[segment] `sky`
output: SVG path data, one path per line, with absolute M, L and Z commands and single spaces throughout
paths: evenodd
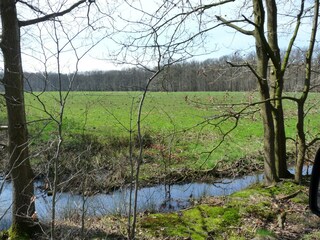
M 245 55 L 254 51 L 254 38 L 238 33 L 227 27 L 214 27 L 218 24 L 214 15 L 222 16 L 227 19 L 241 18 L 241 14 L 250 17 L 250 7 L 243 5 L 243 1 L 237 1 L 218 7 L 213 8 L 203 14 L 190 14 L 186 19 L 182 17 L 169 21 L 172 16 L 176 16 L 186 11 L 186 8 L 190 8 L 186 1 L 179 0 L 179 4 L 184 3 L 184 10 L 180 4 L 175 7 L 170 6 L 169 2 L 162 5 L 163 1 L 158 0 L 122 1 L 107 1 L 97 0 L 97 5 L 91 4 L 89 12 L 87 4 L 56 21 L 51 21 L 28 27 L 21 28 L 23 67 L 25 71 L 34 72 L 47 70 L 53 72 L 60 71 L 66 73 L 77 71 L 83 72 L 88 71 L 103 71 L 134 66 L 138 63 L 147 66 L 155 65 L 160 57 L 162 62 L 185 58 L 194 55 L 200 55 L 191 59 L 202 61 L 208 58 L 217 58 L 235 53 Z M 279 21 L 281 23 L 279 44 L 281 48 L 285 48 L 289 40 L 294 25 L 290 17 L 282 17 L 289 12 L 295 17 L 295 0 L 284 1 L 285 5 L 280 4 Z M 64 0 L 63 4 L 59 1 L 38 1 L 45 13 L 66 8 L 75 1 Z M 297 40 L 297 46 L 302 47 L 306 46 L 308 42 L 307 36 L 310 31 L 310 26 L 302 24 L 301 33 Z M 19 20 L 23 20 L 37 17 L 38 15 L 31 11 L 26 6 L 18 5 Z M 208 28 L 214 28 L 210 32 L 197 38 L 197 40 L 185 44 L 175 45 L 171 43 L 182 42 L 198 32 Z M 208 4 L 214 2 L 209 0 L 197 1 L 193 0 L 194 7 L 197 2 Z M 157 34 L 150 34 L 151 26 L 158 29 Z M 246 29 L 251 30 L 251 25 L 241 25 Z M 155 42 L 159 45 L 158 49 L 154 49 Z M 166 23 L 173 22 L 172 26 Z

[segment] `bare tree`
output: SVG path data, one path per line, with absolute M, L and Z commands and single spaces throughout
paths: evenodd
M 63 10 L 50 13 L 45 13 L 36 6 L 22 0 L 17 1 L 13 0 L 6 0 L 0 2 L 1 19 L 2 29 L 1 42 L 0 46 L 3 54 L 4 64 L 4 75 L 2 80 L 5 90 L 5 97 L 7 109 L 9 140 L 9 145 L 11 176 L 14 188 L 13 195 L 13 205 L 12 230 L 16 236 L 27 234 L 32 234 L 37 224 L 34 223 L 35 205 L 35 201 L 33 185 L 33 172 L 30 163 L 28 144 L 28 133 L 25 109 L 24 94 L 24 82 L 21 55 L 21 39 L 20 28 L 46 21 L 55 19 L 57 17 L 62 16 L 70 12 L 86 2 L 86 0 L 78 1 Z M 27 20 L 19 20 L 17 12 L 17 5 L 22 6 L 36 13 L 37 17 Z
M 252 5 L 253 20 L 243 15 L 241 20 L 227 20 L 220 16 L 216 17 L 223 23 L 241 33 L 253 36 L 255 40 L 257 60 L 256 67 L 251 64 L 245 64 L 255 75 L 258 81 L 259 85 L 261 99 L 265 102 L 262 106 L 262 115 L 264 128 L 265 150 L 265 169 L 267 184 L 270 184 L 280 178 L 291 176 L 287 169 L 286 156 L 286 138 L 283 105 L 284 78 L 291 52 L 298 34 L 305 8 L 303 0 L 297 10 L 298 14 L 292 18 L 295 25 L 285 53 L 282 60 L 278 40 L 279 35 L 278 10 L 279 2 L 273 1 L 253 0 Z M 248 30 L 238 25 L 239 22 L 246 23 L 254 28 L 254 30 Z M 271 64 L 270 75 L 268 72 L 268 64 Z M 267 25 L 267 31 L 264 30 Z
M 307 52 L 305 56 L 305 71 L 304 86 L 300 98 L 296 99 L 297 107 L 297 113 L 298 119 L 296 127 L 297 129 L 298 147 L 298 151 L 295 169 L 295 181 L 300 183 L 302 179 L 302 170 L 306 154 L 307 145 L 306 141 L 304 125 L 305 125 L 305 116 L 306 114 L 304 109 L 305 107 L 305 103 L 308 97 L 311 87 L 312 58 L 315 44 L 316 42 L 316 36 L 318 29 L 319 7 L 319 0 L 315 0 L 313 8 L 313 17 L 312 30 L 310 38 L 309 46 Z
M 115 33 L 112 38 L 119 48 L 109 54 L 117 62 L 141 68 L 152 74 L 147 79 L 142 92 L 138 109 L 137 120 L 137 131 L 139 143 L 139 153 L 134 164 L 134 174 L 133 207 L 132 212 L 129 212 L 128 235 L 128 239 L 135 239 L 136 224 L 137 218 L 137 206 L 140 172 L 140 168 L 143 163 L 143 135 L 142 122 L 144 102 L 151 83 L 159 74 L 172 65 L 191 58 L 198 54 L 203 54 L 208 51 L 203 46 L 203 42 L 206 32 L 217 27 L 219 24 L 208 20 L 204 21 L 198 14 L 207 9 L 212 9 L 228 2 L 232 2 L 232 0 L 218 1 L 214 3 L 202 4 L 181 1 L 181 0 L 175 1 L 155 1 L 151 8 L 145 1 L 123 1 L 124 6 L 131 13 L 124 15 L 119 13 L 119 19 L 114 19 L 121 28 L 119 28 L 115 25 Z M 196 25 L 195 30 L 188 27 L 191 23 Z M 134 19 L 128 17 L 127 15 L 136 16 Z M 148 7 L 144 8 L 144 2 Z M 200 48 L 202 51 L 197 52 Z
M 209 26 L 205 18 L 211 14 L 210 10 L 215 6 L 222 4 L 226 4 L 232 1 L 227 1 L 211 4 L 200 3 L 199 5 L 185 4 L 179 1 L 175 2 L 173 6 L 170 3 L 160 4 L 152 20 L 146 21 L 145 11 L 133 4 L 127 3 L 145 17 L 143 21 L 134 22 L 141 25 L 145 28 L 135 28 L 140 30 L 139 37 L 131 37 L 132 42 L 122 44 L 125 55 L 134 53 L 139 57 L 137 59 L 141 67 L 148 49 L 154 47 L 147 44 L 148 48 L 144 48 L 144 52 L 139 52 L 139 47 L 147 46 L 144 41 L 150 41 L 151 36 L 156 36 L 162 39 L 159 33 L 165 33 L 168 38 L 167 44 L 160 44 L 160 50 L 169 45 L 175 46 L 176 56 L 180 54 L 181 46 L 183 46 L 190 51 L 188 57 L 193 57 L 192 53 L 197 45 L 195 39 L 216 28 L 220 25 L 226 25 L 245 35 L 252 36 L 255 41 L 256 55 L 256 63 L 246 62 L 243 64 L 232 64 L 235 66 L 245 66 L 250 69 L 253 74 L 256 78 L 258 83 L 261 101 L 261 112 L 264 129 L 265 180 L 268 185 L 272 184 L 280 178 L 292 177 L 287 168 L 286 149 L 286 138 L 284 116 L 283 104 L 284 78 L 291 52 L 298 34 L 302 19 L 306 13 L 303 0 L 298 7 L 294 9 L 297 13 L 297 16 L 287 15 L 290 22 L 294 22 L 295 26 L 291 34 L 286 51 L 282 58 L 278 41 L 279 33 L 278 8 L 283 2 L 257 0 L 253 0 L 252 5 L 247 8 L 243 6 L 241 10 L 245 9 L 245 13 L 243 13 L 239 19 L 228 20 L 221 16 L 216 16 L 219 22 Z M 200 24 L 196 32 L 191 33 L 185 28 L 188 17 L 195 15 Z M 151 24 L 154 34 L 150 35 L 146 31 L 140 29 L 147 29 Z M 182 9 L 180 13 L 175 12 L 178 5 Z M 189 36 L 183 35 L 182 28 Z M 245 17 L 246 13 L 251 17 Z M 174 35 L 170 38 L 170 32 Z M 296 6 L 293 4 L 291 10 Z M 165 7 L 166 11 L 162 11 Z M 249 26 L 249 30 L 245 29 Z M 191 83 L 195 88 L 195 84 Z

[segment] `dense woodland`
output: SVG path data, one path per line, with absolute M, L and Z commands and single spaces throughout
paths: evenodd
M 195 61 L 179 63 L 169 66 L 153 81 L 149 89 L 152 91 L 245 91 L 251 91 L 257 89 L 257 82 L 255 77 L 251 71 L 245 67 L 234 66 L 234 64 L 240 65 L 245 62 L 254 62 L 253 57 L 242 58 L 234 54 L 216 59 L 208 59 L 204 61 Z M 27 91 L 59 91 L 59 77 L 62 81 L 62 89 L 66 91 L 70 88 L 74 91 L 137 91 L 144 90 L 147 79 L 153 74 L 147 70 L 136 68 L 129 68 L 120 70 L 83 72 L 77 73 L 75 80 L 70 85 L 72 76 L 65 74 L 60 75 L 53 73 L 25 73 L 26 82 L 25 87 Z M 295 57 L 288 66 L 285 76 L 285 91 L 300 91 L 303 87 L 305 72 L 303 63 L 304 59 L 299 58 L 299 52 L 296 52 Z M 319 78 L 318 73 L 314 72 L 311 85 L 315 88 L 319 82 Z M 315 69 L 317 69 L 317 63 L 315 63 Z

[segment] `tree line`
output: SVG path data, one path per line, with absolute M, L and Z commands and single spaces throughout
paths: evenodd
M 256 77 L 248 68 L 231 66 L 234 64 L 238 64 L 250 61 L 253 65 L 255 60 L 252 56 L 240 57 L 236 54 L 232 54 L 215 59 L 209 59 L 202 61 L 193 61 L 177 63 L 173 65 L 166 67 L 164 71 L 160 73 L 150 86 L 149 91 L 167 91 L 171 92 L 188 91 L 253 91 L 257 89 L 257 84 Z M 141 91 L 145 89 L 146 80 L 153 74 L 146 70 L 138 68 L 127 68 L 120 70 L 100 71 L 78 72 L 71 86 L 71 91 Z M 60 79 L 62 84 L 61 89 L 65 91 L 70 90 L 70 75 L 66 74 L 48 73 L 41 73 L 25 73 L 25 91 L 58 91 L 60 88 Z M 284 78 L 284 91 L 292 92 L 299 91 L 303 88 L 303 83 L 305 71 L 302 58 L 297 51 L 287 68 Z M 319 83 L 318 74 L 314 71 L 312 82 L 314 92 L 318 90 L 317 86 Z M 318 64 L 315 60 L 313 68 L 317 69 Z M 272 74 L 269 66 L 268 74 Z

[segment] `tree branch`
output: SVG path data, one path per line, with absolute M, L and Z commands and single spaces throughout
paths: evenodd
M 33 5 L 28 3 L 28 2 L 21 0 L 19 0 L 17 1 L 25 5 L 31 9 L 32 10 L 36 12 L 41 14 L 46 15 L 45 13 L 38 8 L 34 6 Z
M 202 7 L 204 10 L 209 9 L 213 7 L 225 4 L 226 3 L 233 2 L 236 0 L 224 0 L 226 1 L 221 1 L 217 3 L 213 3 L 205 5 Z
M 264 79 L 261 77 L 250 63 L 246 62 L 242 64 L 237 64 L 227 61 L 227 65 L 228 64 L 232 67 L 248 67 L 250 70 L 259 81 L 262 81 L 267 79 Z
M 245 22 L 246 21 L 250 24 L 254 26 L 254 27 L 258 27 L 256 23 L 255 23 L 249 19 L 244 15 L 241 16 L 244 18 Z
M 301 1 L 300 11 L 297 16 L 297 20 L 294 32 L 289 42 L 287 50 L 283 59 L 283 64 L 282 62 L 281 71 L 283 75 L 287 67 L 289 59 L 290 54 L 296 38 L 298 33 L 298 31 L 300 27 L 302 14 L 303 14 L 304 6 L 304 1 Z
M 232 28 L 241 33 L 246 35 L 250 35 L 253 36 L 254 32 L 255 31 L 251 31 L 245 30 L 242 28 L 232 23 L 242 22 L 241 20 L 237 20 L 229 21 L 220 16 L 216 16 L 217 20 L 221 21 L 222 22 L 226 25 Z
M 320 140 L 319 136 L 318 138 L 314 138 L 308 145 L 307 143 L 307 148 L 311 147 L 311 146 Z
M 43 22 L 49 20 L 51 20 L 57 17 L 62 16 L 70 12 L 77 7 L 82 4 L 86 2 L 86 0 L 81 0 L 71 6 L 67 9 L 63 11 L 55 13 L 53 13 L 46 15 L 45 16 L 33 19 L 24 21 L 19 21 L 19 26 L 22 27 L 27 26 L 38 23 Z

